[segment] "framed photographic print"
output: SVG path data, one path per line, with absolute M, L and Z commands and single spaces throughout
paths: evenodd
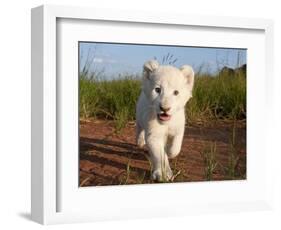
M 271 152 L 267 141 L 270 135 L 269 121 L 272 109 L 271 87 L 273 83 L 273 40 L 273 24 L 270 20 L 162 14 L 149 12 L 130 12 L 59 6 L 41 6 L 32 10 L 32 219 L 43 224 L 116 219 L 182 215 L 198 213 L 271 209 Z

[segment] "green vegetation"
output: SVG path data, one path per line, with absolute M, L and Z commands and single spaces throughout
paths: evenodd
M 186 110 L 187 120 L 191 121 L 221 119 L 246 119 L 246 75 L 242 73 L 238 72 L 231 75 L 229 75 L 222 73 L 216 76 L 204 75 L 200 75 L 196 77 L 193 92 L 193 97 L 188 103 Z
M 228 167 L 227 165 L 226 170 L 228 177 L 228 179 L 236 179 L 236 177 L 241 177 L 241 171 L 240 173 L 238 169 L 239 161 L 241 160 L 237 150 L 236 147 L 236 125 L 235 120 L 233 126 L 233 127 L 231 135 L 229 139 L 229 152 Z M 245 173 L 246 172 L 242 173 L 245 174 Z
M 115 121 L 116 129 L 118 132 L 125 126 L 127 122 L 135 119 L 135 108 L 138 97 L 140 93 L 140 81 L 136 79 L 131 76 L 127 76 L 121 79 L 109 81 L 101 80 L 94 78 L 88 78 L 84 75 L 80 75 L 80 109 L 80 117 L 86 119 L 91 117 L 96 118 L 110 119 Z
M 221 72 L 217 75 L 197 74 L 195 78 L 195 83 L 193 92 L 193 96 L 187 104 L 186 109 L 187 121 L 190 122 L 206 121 L 220 119 L 246 119 L 246 77 L 244 72 L 238 70 L 232 74 Z M 120 76 L 119 79 L 107 81 L 93 74 L 90 78 L 83 70 L 79 77 L 80 91 L 80 117 L 84 119 L 91 118 L 107 119 L 114 120 L 117 132 L 126 126 L 127 122 L 135 120 L 135 108 L 137 100 L 141 90 L 141 82 L 139 77 L 133 76 Z
M 215 168 L 216 170 L 217 165 L 216 156 L 217 152 L 216 147 L 216 142 L 210 142 L 210 145 L 205 147 L 202 152 L 200 152 L 204 162 L 205 166 L 205 174 L 206 180 L 211 180 L 213 179 L 213 175 Z

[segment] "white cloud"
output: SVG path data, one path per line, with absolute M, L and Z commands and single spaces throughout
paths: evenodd
M 104 61 L 104 59 L 102 58 L 94 58 L 93 61 L 95 63 L 103 63 Z
M 112 63 L 110 64 L 114 63 L 117 63 L 117 61 L 113 59 L 100 57 L 95 57 L 93 60 L 94 63 Z

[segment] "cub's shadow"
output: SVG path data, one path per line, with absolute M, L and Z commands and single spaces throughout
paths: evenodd
M 141 160 L 146 160 L 147 151 L 143 149 L 138 148 L 136 145 L 129 143 L 119 142 L 110 140 L 93 138 L 80 137 L 80 155 L 85 155 L 86 152 L 90 152 L 94 151 L 107 155 L 116 155 L 126 157 L 130 157 L 130 159 Z
M 147 150 L 138 148 L 137 146 L 131 143 L 127 143 L 104 139 L 92 138 L 84 137 L 80 137 L 80 160 L 84 160 L 97 164 L 104 166 L 108 166 L 116 169 L 124 171 L 127 167 L 130 161 L 130 170 L 138 172 L 142 171 L 147 171 L 147 175 L 150 171 L 146 168 L 149 164 L 147 157 Z M 95 175 L 100 173 L 94 166 L 88 173 Z M 80 170 L 84 171 L 84 166 L 80 166 Z

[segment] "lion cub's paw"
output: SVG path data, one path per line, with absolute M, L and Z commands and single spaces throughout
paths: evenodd
M 169 168 L 168 168 L 164 171 L 160 169 L 158 169 L 153 171 L 151 177 L 152 180 L 160 182 L 164 182 L 171 181 L 171 180 L 173 177 L 173 173 L 171 169 Z

